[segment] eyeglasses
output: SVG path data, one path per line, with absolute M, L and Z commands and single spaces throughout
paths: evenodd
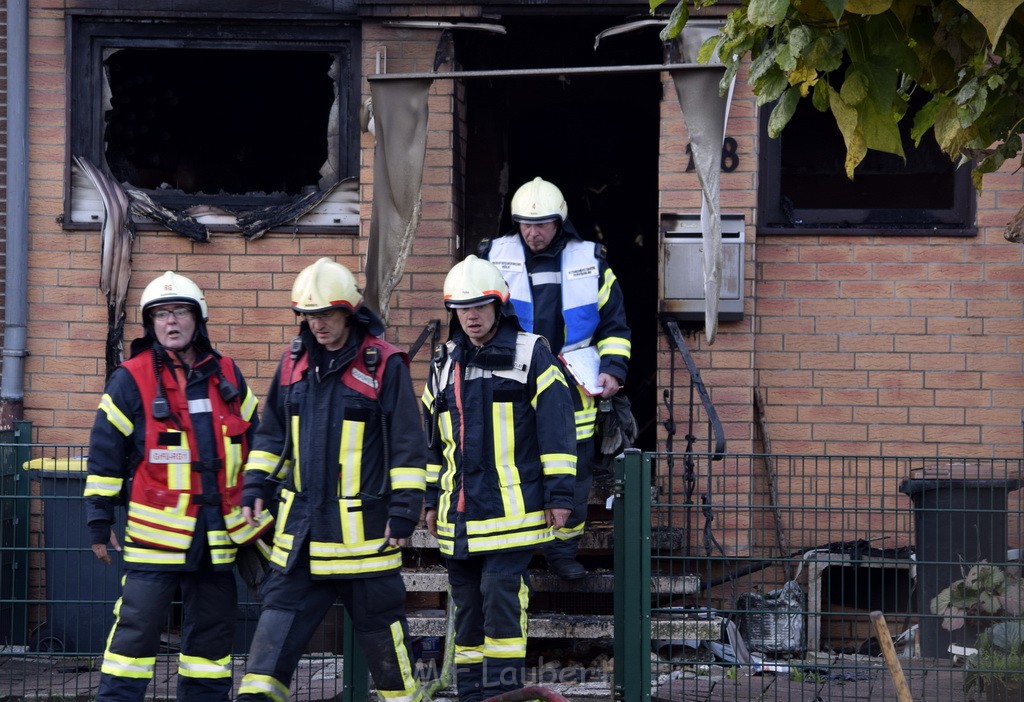
M 302 318 L 308 322 L 316 320 L 325 321 L 333 316 L 337 309 L 328 309 L 328 310 L 312 313 L 302 313 Z
M 172 315 L 177 319 L 184 319 L 192 314 L 192 309 L 188 307 L 178 307 L 170 310 L 165 309 L 157 310 L 152 313 L 152 318 L 159 321 L 167 321 Z

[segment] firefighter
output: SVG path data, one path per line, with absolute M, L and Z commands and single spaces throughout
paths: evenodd
M 262 608 L 238 699 L 283 702 L 289 695 L 290 681 L 307 644 L 334 601 L 340 597 L 365 653 L 380 700 L 414 702 L 422 698 L 414 677 L 406 618 L 401 549 L 419 521 L 425 482 L 426 454 L 422 426 L 405 354 L 381 339 L 384 329 L 381 319 L 365 306 L 351 271 L 329 258 L 321 258 L 298 274 L 292 289 L 291 307 L 300 320 L 299 334 L 279 365 L 268 394 L 264 415 L 245 473 L 243 512 L 254 521 L 279 488 L 276 528 L 268 573 L 261 588 Z
M 509 290 L 495 266 L 472 255 L 450 269 L 444 284 L 444 304 L 451 312 L 450 339 L 436 350 L 423 398 L 430 434 L 425 520 L 447 564 L 452 601 L 456 607 L 455 634 L 456 683 L 460 702 L 475 702 L 521 686 L 527 640 L 528 564 L 535 549 L 553 538 L 553 530 L 562 528 L 572 509 L 576 459 L 571 396 L 565 379 L 544 338 L 522 331 L 509 301 Z
M 603 245 L 583 241 L 567 217 L 569 209 L 559 188 L 538 177 L 518 188 L 511 201 L 511 215 L 517 229 L 500 238 L 481 242 L 480 255 L 494 263 L 508 283 L 516 313 L 524 329 L 544 336 L 558 355 L 595 346 L 599 369 L 589 391 L 579 382 L 573 383 L 578 463 L 573 514 L 544 551 L 550 570 L 564 579 L 573 580 L 586 577 L 586 569 L 576 560 L 580 538 L 584 531 L 597 451 L 595 447 L 595 428 L 598 417 L 596 398 L 611 398 L 623 388 L 631 352 L 630 329 L 627 325 L 622 292 L 606 259 Z
M 90 438 L 85 500 L 93 553 L 108 566 L 112 561 L 106 545 L 123 550 L 112 528 L 115 507 L 127 500 L 127 522 L 123 552 L 125 571 L 122 594 L 115 607 L 115 621 L 104 655 L 96 700 L 125 702 L 143 700 L 154 671 L 161 633 L 178 587 L 183 601 L 178 697 L 183 702 L 230 700 L 232 677 L 230 649 L 233 640 L 237 593 L 233 570 L 237 547 L 258 537 L 260 528 L 251 526 L 240 511 L 242 469 L 257 422 L 257 401 L 235 364 L 212 347 L 207 332 L 208 308 L 202 290 L 187 277 L 168 271 L 146 285 L 140 303 L 145 335 L 131 344 L 131 357 L 111 374 L 99 405 Z

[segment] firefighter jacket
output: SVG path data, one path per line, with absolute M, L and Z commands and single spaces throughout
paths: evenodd
M 247 524 L 240 511 L 241 473 L 257 423 L 257 401 L 234 362 L 212 350 L 197 350 L 199 360 L 189 369 L 176 356 L 156 344 L 127 360 L 112 373 L 102 397 L 91 434 L 85 495 L 87 519 L 94 543 L 106 543 L 116 507 L 127 496 L 127 521 L 123 560 L 133 568 L 143 570 L 196 570 L 207 546 L 215 569 L 230 569 L 238 546 L 256 538 L 260 532 Z
M 603 245 L 582 241 L 570 221 L 566 221 L 561 232 L 547 249 L 538 253 L 531 252 L 517 232 L 481 244 L 480 255 L 498 266 L 509 286 L 513 303 L 523 328 L 545 337 L 557 353 L 588 345 L 596 345 L 600 358 L 600 371 L 625 381 L 631 352 L 631 333 L 626 321 L 623 295 L 615 275 L 606 261 Z M 595 400 L 579 386 L 574 394 L 577 441 L 588 440 L 594 436 L 597 411 Z
M 437 510 L 437 529 L 440 552 L 449 557 L 460 558 L 501 551 L 533 548 L 553 538 L 553 530 L 546 525 L 545 508 L 572 509 L 576 467 L 571 395 L 565 379 L 545 339 L 519 330 L 515 321 L 503 316 L 496 336 L 482 346 L 474 346 L 459 328 L 435 356 L 423 398 L 430 432 L 431 457 L 428 464 L 426 508 Z
M 389 517 L 419 521 L 425 480 L 425 443 L 405 354 L 368 332 L 355 315 L 350 317 L 351 331 L 339 355 L 328 353 L 303 322 L 294 359 L 286 353 L 272 381 L 263 418 L 245 472 L 246 494 L 253 490 L 269 498 L 268 479 L 282 478 L 271 562 L 276 569 L 291 573 L 304 545 L 308 543 L 310 572 L 314 578 L 349 578 L 373 576 L 396 571 L 401 565 L 401 550 L 395 546 L 381 549 Z

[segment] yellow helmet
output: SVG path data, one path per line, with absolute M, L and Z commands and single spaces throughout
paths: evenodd
M 199 310 L 202 322 L 208 321 L 208 307 L 203 292 L 193 281 L 186 277 L 170 271 L 166 272 L 149 283 L 143 291 L 141 299 L 141 307 L 144 319 L 147 318 L 147 313 L 152 307 L 176 302 L 189 304 L 194 306 Z
M 518 188 L 511 201 L 511 214 L 514 222 L 541 222 L 557 220 L 560 224 L 566 220 L 568 212 L 567 204 L 560 190 L 555 185 L 538 177 Z
M 499 307 L 509 300 L 509 289 L 499 270 L 489 261 L 470 255 L 453 267 L 446 276 L 443 289 L 445 307 L 451 309 L 477 307 L 493 301 L 498 302 Z
M 354 313 L 362 304 L 363 298 L 357 286 L 355 278 L 349 269 L 327 257 L 323 257 L 301 271 L 296 278 L 292 288 L 291 307 L 297 313 L 314 313 L 340 307 Z

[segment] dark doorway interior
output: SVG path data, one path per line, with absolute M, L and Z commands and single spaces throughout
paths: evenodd
M 501 235 L 511 229 L 507 202 L 519 186 L 538 175 L 558 185 L 567 199 L 570 219 L 585 239 L 605 243 L 609 260 L 623 289 L 632 333 L 632 363 L 625 387 L 641 430 L 637 445 L 644 450 L 656 449 L 657 397 L 658 163 L 661 84 L 658 72 L 616 75 L 520 77 L 466 80 L 465 89 L 465 196 L 463 254 L 474 252 L 480 239 Z M 462 70 L 506 70 L 534 68 L 662 64 L 662 47 L 656 32 L 648 29 L 604 39 L 595 52 L 594 37 L 601 31 L 635 17 L 541 17 L 501 19 L 508 34 L 499 37 L 468 32 L 458 35 L 456 57 Z

